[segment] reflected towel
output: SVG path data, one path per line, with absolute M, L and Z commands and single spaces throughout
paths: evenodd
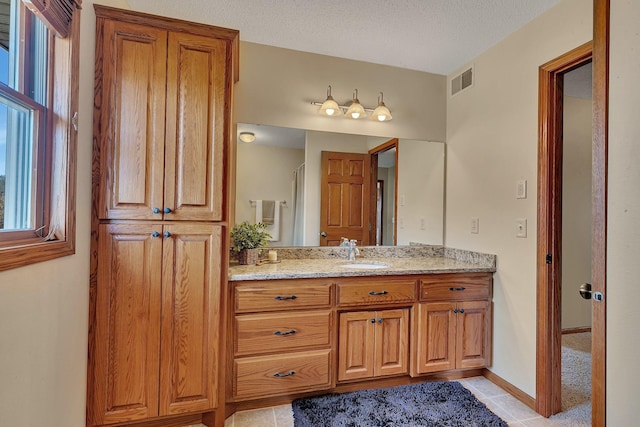
M 274 204 L 273 209 L 273 224 L 266 224 L 263 218 L 264 206 L 267 201 L 260 200 L 256 200 L 255 203 L 256 208 L 255 217 L 255 223 L 264 222 L 267 226 L 266 230 L 272 237 L 267 240 L 275 242 L 275 241 L 279 241 L 280 227 L 280 201 L 273 201 Z
M 273 200 L 262 200 L 262 223 L 269 225 L 274 224 L 275 212 L 275 206 L 276 202 Z

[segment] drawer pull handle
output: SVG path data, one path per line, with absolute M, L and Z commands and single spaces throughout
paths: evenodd
M 278 372 L 273 374 L 273 377 L 277 377 L 279 378 L 291 376 L 295 375 L 295 371 L 292 370 L 287 373 L 280 373 Z
M 293 295 L 289 296 L 277 296 L 276 295 L 275 300 L 282 301 L 289 300 L 293 300 L 297 299 L 297 297 L 296 295 Z
M 385 290 L 384 290 L 380 292 L 372 291 L 369 292 L 369 295 L 376 296 L 381 295 L 385 295 L 389 293 Z
M 465 289 L 465 287 L 450 287 L 449 290 L 452 291 L 464 291 Z
M 284 332 L 280 331 L 276 331 L 275 330 L 274 335 L 281 336 L 286 336 L 295 334 L 297 331 L 294 329 L 290 329 L 292 330 Z

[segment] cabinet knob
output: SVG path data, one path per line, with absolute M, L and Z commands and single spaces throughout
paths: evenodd
M 286 377 L 295 375 L 295 371 L 292 370 L 287 373 L 281 373 L 277 372 L 273 374 L 273 377 Z
M 165 207 L 163 211 L 166 214 L 168 214 L 172 212 L 172 209 L 168 207 Z
M 160 236 L 160 233 L 157 231 L 153 231 L 151 234 L 152 237 L 156 238 Z
M 459 310 L 460 313 L 464 313 L 465 311 L 463 308 Z
M 155 206 L 152 210 L 152 211 L 154 214 L 158 214 L 160 213 L 160 209 L 156 207 Z
M 379 324 L 383 323 L 383 318 L 378 318 L 378 323 L 381 323 Z
M 457 314 L 458 313 L 458 309 L 456 308 L 455 308 L 452 310 L 454 311 L 452 312 Z
M 163 234 L 164 237 L 167 238 L 171 237 L 171 233 L 169 231 L 165 231 Z
M 372 324 L 375 324 L 376 321 L 375 318 L 371 318 L 370 321 Z

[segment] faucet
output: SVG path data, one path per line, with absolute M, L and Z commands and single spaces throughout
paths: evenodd
M 348 241 L 348 260 L 351 261 L 355 261 L 357 255 L 358 256 L 359 255 L 359 251 L 357 247 L 356 246 L 356 240 L 352 239 Z

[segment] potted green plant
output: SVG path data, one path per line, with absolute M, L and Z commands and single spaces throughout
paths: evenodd
M 245 221 L 240 224 L 236 224 L 231 231 L 230 235 L 232 242 L 231 250 L 236 253 L 240 264 L 251 265 L 257 263 L 261 248 L 266 246 L 271 235 L 265 231 L 268 225 L 261 223 L 251 224 Z

